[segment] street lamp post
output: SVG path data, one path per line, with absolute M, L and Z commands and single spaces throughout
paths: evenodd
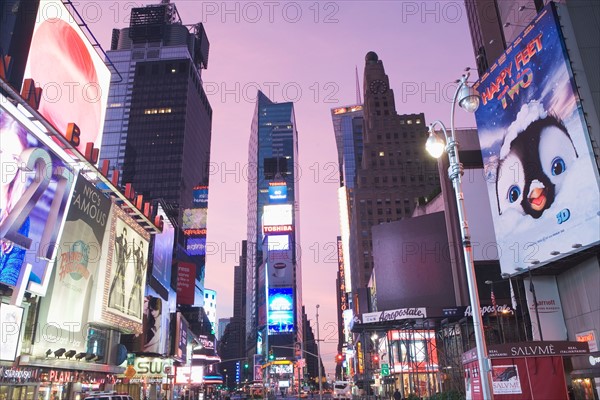
M 449 136 L 443 123 L 439 120 L 432 123 L 429 127 L 429 137 L 426 143 L 426 149 L 434 158 L 439 158 L 445 150 L 449 158 L 448 176 L 452 182 L 456 198 L 458 216 L 461 228 L 461 235 L 470 300 L 472 311 L 477 355 L 479 366 L 483 398 L 487 400 L 493 398 L 491 386 L 491 368 L 487 352 L 482 321 L 480 303 L 476 281 L 476 277 L 470 237 L 466 216 L 463 197 L 461 177 L 463 173 L 463 168 L 460 162 L 458 148 L 455 133 L 454 121 L 455 107 L 457 100 L 460 106 L 469 112 L 473 112 L 479 107 L 479 94 L 466 83 L 470 73 L 466 72 L 461 78 L 453 98 L 451 109 L 451 117 L 450 121 L 451 135 Z M 445 141 L 434 132 L 434 125 L 439 125 L 443 132 Z
M 318 367 L 319 389 L 319 400 L 322 400 L 322 376 L 321 365 L 320 344 L 320 338 L 319 319 L 318 309 L 320 307 L 318 303 L 316 306 L 316 314 L 317 336 L 317 347 L 318 363 Z

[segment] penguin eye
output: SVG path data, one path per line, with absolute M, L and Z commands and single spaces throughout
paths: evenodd
M 566 166 L 564 160 L 560 157 L 556 157 L 552 162 L 551 170 L 553 176 L 556 176 L 561 174 L 566 170 Z
M 508 199 L 510 203 L 513 203 L 518 200 L 519 196 L 521 195 L 521 191 L 519 187 L 515 185 L 513 185 L 509 188 L 508 193 Z

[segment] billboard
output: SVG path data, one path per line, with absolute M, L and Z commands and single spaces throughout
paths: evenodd
M 168 313 L 168 305 L 160 297 L 148 296 L 144 296 L 143 339 L 143 343 L 142 348 L 143 352 L 162 354 L 164 353 L 166 338 L 162 336 L 167 330 L 163 328 L 167 324 L 167 320 L 165 317 Z
M 285 234 L 285 235 L 272 234 L 267 236 L 267 250 L 269 251 L 282 250 L 286 250 L 290 249 L 290 239 L 289 235 Z
M 23 308 L 16 306 L 3 303 L 0 302 L 0 354 L 0 361 L 7 361 L 14 362 L 20 341 L 21 333 L 21 326 L 23 314 Z
M 192 209 L 183 209 L 183 215 L 182 226 L 184 230 L 189 229 L 206 229 L 207 213 L 207 208 L 194 208 Z
M 294 272 L 292 258 L 292 250 L 272 250 L 267 252 L 267 267 L 269 287 L 280 286 L 289 286 L 293 285 Z
M 268 226 L 292 225 L 293 219 L 293 209 L 291 204 L 282 204 L 280 205 L 267 205 L 263 207 L 262 226 Z
M 63 348 L 67 346 L 78 351 L 85 351 L 85 345 L 87 317 L 91 304 L 95 285 L 102 281 L 99 277 L 99 269 L 102 258 L 102 248 L 108 239 L 106 235 L 112 201 L 80 175 L 76 182 L 66 220 L 59 244 L 59 251 L 55 261 L 54 272 L 50 281 L 47 294 L 41 301 L 39 321 L 41 326 L 53 326 L 55 335 L 42 335 L 39 350 L 44 351 L 50 346 L 59 342 Z M 61 342 L 68 339 L 70 342 Z
M 52 142 L 50 138 L 16 109 L 4 96 L 0 96 L 0 153 L 0 165 L 2 177 L 0 184 L 0 238 L 1 242 L 0 263 L 0 283 L 12 286 L 16 285 L 22 267 L 30 263 L 32 267 L 29 279 L 34 285 L 28 289 L 36 294 L 45 295 L 46 287 L 50 277 L 48 261 L 53 259 L 56 252 L 56 244 L 62 227 L 74 180 L 74 173 L 64 160 L 70 160 L 69 156 Z
M 267 267 L 265 263 L 261 263 L 257 269 L 257 294 L 256 298 L 257 304 L 257 321 L 258 327 L 264 327 L 267 323 L 267 274 L 266 269 Z
M 171 328 L 173 341 L 171 343 L 172 348 L 171 354 L 175 359 L 185 364 L 187 357 L 188 331 L 189 325 L 187 321 L 180 312 L 176 312 L 171 319 Z
M 476 85 L 482 100 L 476 115 L 478 130 L 502 271 L 513 275 L 518 268 L 534 264 L 538 266 L 600 242 L 599 215 L 600 194 L 598 172 L 590 144 L 589 133 L 554 6 L 551 2 L 522 33 Z
M 269 335 L 285 333 L 290 333 L 294 331 L 294 313 L 293 288 L 268 288 L 268 327 Z
M 531 276 L 533 277 L 523 279 L 528 310 L 530 317 L 533 341 L 541 340 L 540 334 L 540 330 L 544 340 L 567 340 L 567 329 L 563 312 L 561 301 L 555 276 Z M 538 326 L 537 320 L 539 315 L 541 330 Z M 534 293 L 537 300 L 537 311 L 534 299 Z
M 110 270 L 110 287 L 107 297 L 107 308 L 111 311 L 133 319 L 141 321 L 147 262 L 148 258 L 148 241 L 141 236 L 128 224 L 122 218 L 116 218 L 115 227 L 114 253 Z
M 109 218 L 110 226 L 107 232 L 102 250 L 102 260 L 107 260 L 100 264 L 97 275 L 97 284 L 94 288 L 91 301 L 90 314 L 90 322 L 117 327 L 126 332 L 138 334 L 142 332 L 143 307 L 148 257 L 148 246 L 150 235 L 140 225 L 117 206 L 113 204 Z
M 162 207 L 163 206 L 159 203 L 157 207 L 157 214 L 163 217 L 163 227 L 162 232 L 153 236 L 153 252 L 152 275 L 166 288 L 170 287 L 171 277 L 171 270 L 173 253 L 175 229 L 174 228 Z
M 186 242 L 186 253 L 191 256 L 206 256 L 206 237 L 189 237 Z
M 193 189 L 192 195 L 193 193 L 193 197 L 192 204 L 193 208 L 207 208 L 208 204 L 208 186 L 198 186 Z
M 274 204 L 278 203 L 287 202 L 287 186 L 286 182 L 269 182 L 269 186 L 268 191 L 269 202 Z
M 86 143 L 93 142 L 96 148 L 100 148 L 110 81 L 110 72 L 104 62 L 61 0 L 41 0 L 39 6 L 24 77 L 33 79 L 43 90 L 39 111 L 53 126 L 64 135 L 69 123 L 75 123 L 80 129 L 79 143 L 74 146 L 84 154 Z
M 177 304 L 193 305 L 194 303 L 196 269 L 196 265 L 192 263 L 181 262 L 177 262 L 177 284 L 176 288 L 177 292 Z
M 200 384 L 204 383 L 204 366 L 197 365 L 199 366 L 175 366 L 176 370 L 174 384 L 182 385 L 195 384 Z

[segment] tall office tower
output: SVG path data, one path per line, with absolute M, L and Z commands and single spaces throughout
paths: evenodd
M 304 337 L 304 347 L 305 353 L 302 357 L 306 359 L 306 365 L 305 374 L 308 381 L 313 381 L 318 382 L 319 373 L 318 372 L 319 364 L 318 357 L 319 351 L 317 347 L 317 341 L 310 322 L 306 313 L 304 305 L 302 308 L 303 315 Z M 326 376 L 322 358 L 321 356 L 321 372 L 322 378 Z
M 247 358 L 248 362 L 254 359 L 246 353 L 246 345 L 245 324 L 246 314 L 245 310 L 246 298 L 246 272 L 247 240 L 242 240 L 242 251 L 240 257 L 240 265 L 234 266 L 233 314 L 219 339 L 219 354 L 224 361 L 222 367 L 230 371 L 236 371 L 240 364 L 246 364 L 242 359 Z M 242 381 L 246 379 L 253 380 L 253 375 L 254 368 L 243 368 L 240 375 L 235 375 Z
M 252 124 L 249 145 L 249 175 L 248 179 L 247 268 L 247 316 L 246 323 L 249 353 L 264 352 L 273 345 L 291 346 L 302 339 L 302 324 L 301 307 L 302 303 L 301 266 L 296 251 L 299 240 L 299 187 L 295 167 L 298 163 L 298 142 L 293 103 L 274 103 L 259 90 Z M 276 354 L 293 353 L 288 349 L 276 349 Z
M 347 296 L 352 288 L 352 281 L 357 281 L 356 272 L 352 277 L 353 270 L 350 263 L 350 218 L 353 207 L 354 190 L 356 186 L 356 177 L 357 167 L 362 163 L 363 137 L 363 129 L 364 121 L 362 104 L 353 105 L 335 108 L 331 110 L 333 124 L 337 148 L 340 180 L 340 187 L 338 191 L 338 197 L 340 220 L 340 228 L 341 236 L 337 238 L 338 248 L 338 296 L 346 296 L 346 305 L 351 309 L 352 296 Z M 340 341 L 338 345 L 338 352 L 344 348 L 348 348 L 350 343 L 346 342 L 343 333 L 344 329 L 343 320 L 343 309 L 338 306 L 338 329 L 340 336 Z
M 100 160 L 109 160 L 112 169 L 120 173 L 119 183 L 132 183 L 134 189 L 148 198 L 162 198 L 167 203 L 170 213 L 180 219 L 181 209 L 191 207 L 193 187 L 208 184 L 207 168 L 210 157 L 212 110 L 202 86 L 201 71 L 207 67 L 209 43 L 202 24 L 183 25 L 175 5 L 167 1 L 131 10 L 130 27 L 113 31 L 111 50 L 107 53 L 119 73 L 112 76 Z
M 242 240 L 242 249 L 239 261 L 240 264 L 234 267 L 234 288 L 233 311 L 233 318 L 238 318 L 245 321 L 246 317 L 246 275 L 247 253 L 247 240 Z
M 377 305 L 371 303 L 376 283 L 370 282 L 373 269 L 371 226 L 405 218 L 410 216 L 418 198 L 430 196 L 435 190 L 439 190 L 439 178 L 435 161 L 425 153 L 425 142 L 427 138 L 424 114 L 397 115 L 394 96 L 382 62 L 374 52 L 369 52 L 366 56 L 366 62 L 364 74 L 364 126 L 361 163 L 356 165 L 356 185 L 353 192 L 353 204 L 350 215 L 350 261 L 353 271 L 352 291 L 358 295 L 359 304 L 353 304 L 354 310 L 362 313 Z
M 356 167 L 361 164 L 362 156 L 363 134 L 363 104 L 357 104 L 332 109 L 331 111 L 336 143 L 338 154 L 338 158 L 340 178 L 340 186 L 346 187 L 349 195 L 351 198 L 352 191 L 356 185 Z
M 231 318 L 220 318 L 219 317 L 217 326 L 218 326 L 216 333 L 217 340 L 219 340 L 222 338 L 225 331 L 227 325 L 231 322 Z

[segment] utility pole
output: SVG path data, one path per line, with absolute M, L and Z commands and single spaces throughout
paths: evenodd
M 322 400 L 322 376 L 321 365 L 320 344 L 320 340 L 319 319 L 318 309 L 320 307 L 318 303 L 316 306 L 316 314 L 317 336 L 317 345 L 318 365 L 319 387 L 319 400 Z

